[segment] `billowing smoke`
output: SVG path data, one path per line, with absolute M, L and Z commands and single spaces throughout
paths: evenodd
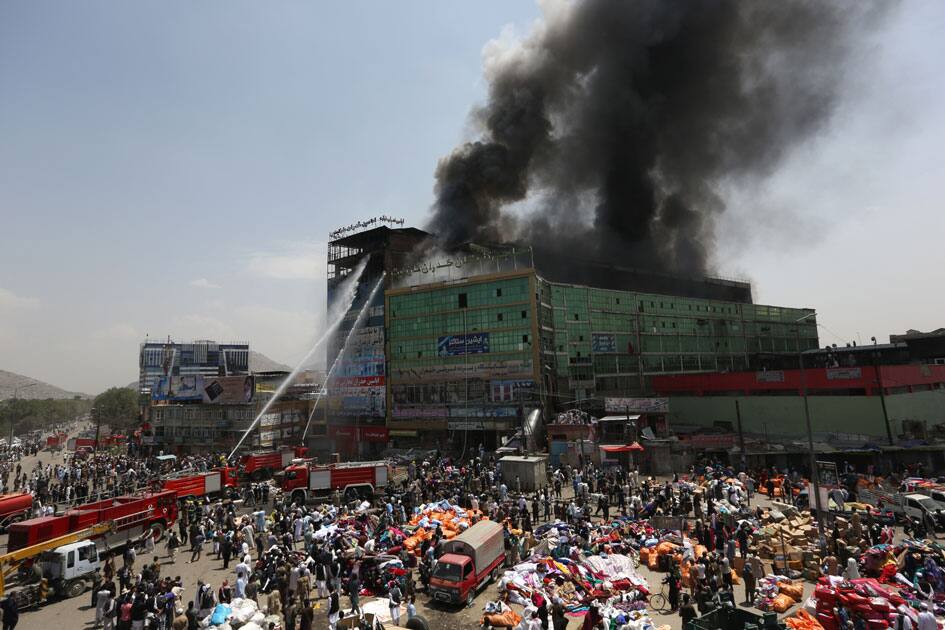
M 429 227 L 448 246 L 469 240 L 498 242 L 519 239 L 575 255 L 642 268 L 688 273 L 704 273 L 712 262 L 715 218 L 724 210 L 722 187 L 769 175 L 794 147 L 823 130 L 836 106 L 844 69 L 857 34 L 874 21 L 879 9 L 858 0 L 825 2 L 792 0 L 585 0 L 542 3 L 544 19 L 525 40 L 492 42 L 485 50 L 485 68 L 490 91 L 486 104 L 472 113 L 481 137 L 463 145 L 441 161 L 436 172 L 436 199 Z

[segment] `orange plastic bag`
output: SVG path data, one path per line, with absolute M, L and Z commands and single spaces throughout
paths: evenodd
M 787 618 L 784 621 L 787 627 L 793 630 L 824 630 L 822 624 L 813 616 L 802 608 L 795 616 Z
M 803 586 L 800 584 L 781 582 L 779 585 L 779 593 L 784 594 L 792 598 L 796 602 L 803 600 Z
M 522 617 L 511 609 L 501 614 L 484 614 L 481 619 L 480 625 L 486 626 L 487 621 L 490 626 L 498 628 L 514 628 L 522 621 Z
M 670 554 L 674 553 L 677 547 L 673 544 L 665 541 L 659 543 L 656 547 L 657 552 L 659 555 Z
M 646 547 L 640 548 L 639 557 L 641 563 L 648 563 L 648 559 L 650 554 L 650 549 Z
M 785 612 L 794 605 L 795 601 L 789 596 L 782 593 L 773 598 L 771 603 L 772 609 L 779 613 Z

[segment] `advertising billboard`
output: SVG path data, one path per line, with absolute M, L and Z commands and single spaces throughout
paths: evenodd
M 252 402 L 255 390 L 254 376 L 237 376 L 205 378 L 202 390 L 202 399 L 204 403 L 213 404 L 231 404 Z
M 438 339 L 437 350 L 439 356 L 461 356 L 467 354 L 476 354 L 487 353 L 490 351 L 489 346 L 490 333 L 471 333 L 473 334 L 440 336 Z
M 159 401 L 197 401 L 202 399 L 203 375 L 191 375 L 189 376 L 182 376 L 162 377 L 157 380 L 151 391 L 152 400 Z

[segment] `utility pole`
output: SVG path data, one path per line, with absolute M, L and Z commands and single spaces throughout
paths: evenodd
M 802 351 L 799 338 L 799 326 L 795 326 L 796 345 L 798 353 L 801 387 L 803 398 L 807 433 L 810 474 L 814 492 L 814 498 L 817 515 L 818 531 L 820 545 L 823 551 L 826 546 L 824 523 L 824 512 L 819 489 L 819 478 L 813 442 L 812 428 L 806 379 L 806 375 Z M 816 315 L 815 311 L 795 320 L 795 324 L 799 324 L 803 321 Z
M 741 416 L 740 409 L 740 403 L 736 398 L 735 403 L 735 408 L 740 447 L 742 458 L 742 464 L 747 470 L 747 457 Z
M 96 423 L 96 427 L 95 440 L 93 445 L 93 449 L 96 454 L 98 452 L 98 448 L 100 432 L 101 416 L 97 408 L 93 407 L 91 410 L 91 413 Z
M 894 440 L 892 432 L 886 403 L 885 392 L 882 377 L 881 367 L 877 363 L 879 352 L 874 350 L 870 353 L 872 365 L 880 396 L 881 407 L 883 415 L 888 442 L 890 446 L 894 445 Z

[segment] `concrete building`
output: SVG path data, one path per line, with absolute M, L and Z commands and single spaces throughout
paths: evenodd
M 392 438 L 417 436 L 414 444 L 466 444 L 469 448 L 498 446 L 498 435 L 516 430 L 531 409 L 540 409 L 547 421 L 558 410 L 577 406 L 602 416 L 606 397 L 647 395 L 653 391 L 652 379 L 658 375 L 745 370 L 759 353 L 795 352 L 819 347 L 816 322 L 811 310 L 752 304 L 750 284 L 725 280 L 683 278 L 579 261 L 549 260 L 547 274 L 531 248 L 466 246 L 440 260 L 428 261 L 391 275 L 385 295 L 388 425 Z M 575 284 L 576 278 L 592 284 Z
M 337 452 L 348 457 L 368 457 L 386 448 L 389 438 L 386 425 L 386 392 L 385 307 L 383 289 L 374 290 L 382 276 L 405 264 L 414 251 L 430 235 L 418 229 L 399 227 L 404 221 L 384 216 L 375 218 L 336 230 L 329 235 L 328 258 L 328 308 L 330 313 L 351 274 L 364 267 L 358 278 L 354 300 L 327 346 L 326 368 L 334 368 L 327 383 L 327 402 L 324 416 L 316 420 L 324 425 L 325 433 L 319 449 Z
M 653 379 L 653 386 L 657 393 L 668 398 L 670 425 L 677 427 L 685 425 L 719 429 L 732 433 L 739 432 L 769 441 L 806 436 L 803 390 L 806 383 L 812 428 L 816 440 L 825 442 L 872 443 L 887 444 L 903 440 L 928 439 L 945 427 L 945 366 L 921 363 L 883 364 L 887 358 L 900 355 L 900 348 L 891 345 L 825 349 L 805 352 L 805 369 L 803 375 L 799 369 L 772 369 L 721 374 L 665 375 Z

